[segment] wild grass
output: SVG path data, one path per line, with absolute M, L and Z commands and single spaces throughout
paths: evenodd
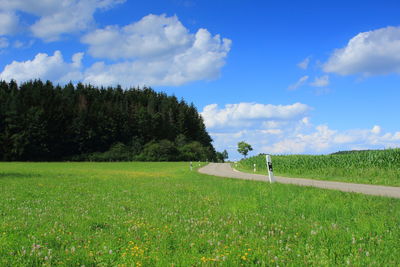
M 345 265 L 368 266 L 399 266 L 400 236 L 400 200 L 287 185 L 213 177 L 189 171 L 189 163 L 0 163 L 0 266 L 199 266 L 236 266 L 259 265 L 264 266 L 287 265 L 292 266 L 307 265 L 330 266 Z
M 370 184 L 400 186 L 400 149 L 388 149 L 384 150 L 355 151 L 351 152 L 326 155 L 282 155 L 272 156 L 273 167 L 275 175 L 290 177 L 299 177 L 326 180 L 342 181 L 347 182 Z M 257 173 L 266 173 L 266 169 L 265 156 L 261 155 L 240 161 L 237 167 L 240 171 L 253 172 L 253 165 L 256 164 Z

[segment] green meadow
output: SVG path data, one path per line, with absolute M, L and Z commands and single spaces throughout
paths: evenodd
M 272 156 L 274 174 L 280 176 L 306 178 L 347 182 L 369 184 L 400 186 L 400 149 L 387 149 L 383 150 L 347 151 L 328 155 L 278 155 Z M 256 164 L 256 173 L 263 174 L 267 173 L 265 155 L 259 155 L 239 161 L 236 167 L 239 170 L 246 172 L 254 172 L 254 164 Z
M 264 266 L 295 266 L 304 265 L 327 266 L 400 266 L 400 200 L 288 185 L 214 177 L 190 171 L 188 163 L 85 163 L 0 163 L 0 266 L 231 266 L 259 265 Z

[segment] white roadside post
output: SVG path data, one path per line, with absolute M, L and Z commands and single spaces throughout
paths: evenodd
M 266 155 L 266 161 L 268 173 L 270 183 L 276 182 L 275 181 L 275 179 L 273 173 L 272 162 L 271 157 L 270 155 Z
M 191 172 L 193 168 L 193 163 L 191 161 L 190 163 L 190 168 Z
M 253 171 L 255 174 L 256 170 L 256 164 L 254 162 L 253 167 Z

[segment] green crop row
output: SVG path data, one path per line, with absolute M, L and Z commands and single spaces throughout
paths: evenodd
M 344 152 L 326 155 L 282 155 L 272 156 L 274 170 L 274 174 L 283 176 L 311 178 L 329 180 L 334 180 L 359 183 L 374 184 L 393 185 L 400 186 L 400 149 L 387 149 L 385 150 L 373 150 Z M 257 173 L 266 173 L 266 162 L 265 155 L 260 155 L 242 160 L 237 164 L 237 168 L 243 171 L 252 172 L 255 163 Z

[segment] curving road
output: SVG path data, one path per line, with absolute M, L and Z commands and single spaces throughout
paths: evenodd
M 275 176 L 277 182 L 287 184 L 293 184 L 303 186 L 309 186 L 322 188 L 327 189 L 331 189 L 338 190 L 346 192 L 353 192 L 371 195 L 383 196 L 396 198 L 400 198 L 400 187 L 396 187 L 372 185 L 348 183 L 328 181 L 316 180 L 300 178 L 290 178 Z M 245 173 L 234 170 L 229 163 L 211 163 L 203 167 L 198 170 L 200 173 L 223 177 L 236 178 L 242 179 L 263 181 L 268 182 L 268 176 L 264 175 Z

